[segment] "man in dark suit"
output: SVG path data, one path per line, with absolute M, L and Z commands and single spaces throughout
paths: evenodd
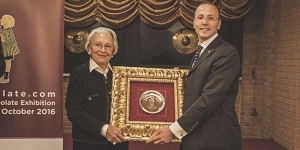
M 219 37 L 217 31 L 220 29 L 221 23 L 219 11 L 214 4 L 205 1 L 199 5 L 195 12 L 195 17 L 193 21 L 194 29 L 198 35 L 199 43 L 195 56 L 196 60 L 192 59 L 190 70 L 186 79 L 185 84 L 183 111 L 183 115 L 175 122 L 168 127 L 161 128 L 155 132 L 147 143 L 161 144 L 168 143 L 176 136 L 178 138 L 182 140 L 182 146 L 183 150 L 241 150 L 241 131 L 235 109 L 235 103 L 238 92 L 239 79 L 241 67 L 238 53 L 232 45 L 226 42 Z

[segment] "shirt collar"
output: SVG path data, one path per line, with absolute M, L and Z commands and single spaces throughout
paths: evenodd
M 200 45 L 204 48 L 202 49 L 206 49 L 211 42 L 218 36 L 218 33 L 214 34 L 213 36 L 206 40 L 201 43 L 198 43 L 198 45 Z
M 96 64 L 94 60 L 90 58 L 89 63 L 89 70 L 91 73 L 94 69 L 95 70 L 105 75 L 106 75 L 106 74 L 110 69 L 112 72 L 112 68 L 110 64 L 111 63 L 108 63 L 107 68 L 104 70 L 99 66 Z

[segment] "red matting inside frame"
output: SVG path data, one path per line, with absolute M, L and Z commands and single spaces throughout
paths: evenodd
M 175 142 L 161 145 L 156 145 L 152 143 L 146 144 L 145 142 L 131 141 L 129 143 L 129 150 L 180 150 L 180 144 L 179 142 Z
M 132 121 L 143 121 L 164 122 L 174 122 L 175 120 L 175 114 L 174 87 L 174 83 L 157 83 L 141 82 L 131 81 L 130 84 L 130 101 L 129 120 Z M 139 99 L 141 94 L 148 90 L 155 90 L 161 93 L 165 98 L 165 105 L 164 109 L 160 112 L 156 114 L 150 114 L 145 112 L 140 108 L 139 103 Z

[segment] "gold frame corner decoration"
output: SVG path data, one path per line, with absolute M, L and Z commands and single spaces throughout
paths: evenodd
M 127 141 L 144 141 L 148 140 L 153 133 L 158 129 L 162 127 L 169 126 L 172 122 L 150 121 L 135 121 L 129 120 L 130 110 L 129 108 L 130 104 L 130 87 L 132 81 L 136 82 L 157 83 L 168 83 L 174 85 L 174 115 L 175 121 L 182 115 L 183 97 L 183 90 L 184 78 L 188 73 L 188 69 L 176 69 L 154 68 L 132 67 L 119 66 L 115 66 L 113 69 L 112 98 L 111 111 L 111 115 L 110 124 L 117 127 L 122 130 L 123 135 Z M 171 141 L 174 142 L 180 142 L 180 140 L 176 138 Z

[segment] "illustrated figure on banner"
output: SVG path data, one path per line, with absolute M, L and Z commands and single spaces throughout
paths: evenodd
M 9 83 L 9 76 L 11 68 L 12 63 L 12 59 L 13 61 L 15 56 L 16 55 L 20 53 L 20 51 L 16 41 L 12 27 L 14 27 L 15 23 L 15 19 L 10 15 L 6 14 L 7 15 L 3 15 L 0 21 L 3 28 L 4 29 L 0 29 L 0 35 L 2 47 L 1 46 L 2 51 L 1 52 L 3 57 L 5 61 L 5 69 L 3 74 L 0 78 L 0 84 Z

